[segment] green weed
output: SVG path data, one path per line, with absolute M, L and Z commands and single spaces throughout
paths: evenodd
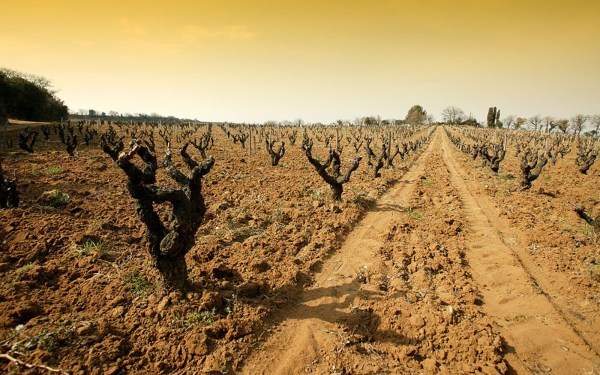
M 310 190 L 307 195 L 310 199 L 314 201 L 317 200 L 321 200 L 323 197 L 323 193 L 317 190 Z
M 134 295 L 139 296 L 146 296 L 150 294 L 152 287 L 151 283 L 150 283 L 140 274 L 138 269 L 134 267 L 134 269 L 125 275 L 124 276 L 124 281 L 129 289 Z
M 514 175 L 510 174 L 499 173 L 497 176 L 501 179 L 506 180 L 512 180 L 514 179 Z
M 277 206 L 274 210 L 270 221 L 276 223 L 282 224 L 284 225 L 288 224 L 291 220 L 291 218 L 286 213 L 282 212 L 281 208 Z
M 51 176 L 57 175 L 58 174 L 62 172 L 62 168 L 59 166 L 52 166 L 46 170 L 46 175 Z
M 18 341 L 17 343 L 13 344 L 13 347 L 20 352 L 27 354 L 36 349 L 43 350 L 49 352 L 56 352 L 60 347 L 65 345 L 72 341 L 75 335 L 75 333 L 71 326 L 64 323 L 61 323 L 57 329 L 50 331 L 43 329 L 38 333 L 32 336 L 25 334 L 26 339 Z
M 62 207 L 66 205 L 70 202 L 70 195 L 58 190 L 54 190 L 43 194 L 40 201 L 42 205 L 51 207 L 56 208 Z
M 88 239 L 81 244 L 76 247 L 79 253 L 84 256 L 92 254 L 97 254 L 100 259 L 108 260 L 112 258 L 115 252 L 113 248 L 101 240 L 96 241 Z
M 217 319 L 217 313 L 214 307 L 211 311 L 206 310 L 202 311 L 198 310 L 190 312 L 186 315 L 186 321 L 187 325 L 192 325 L 198 323 L 202 324 L 207 325 L 213 324 Z
M 20 275 L 25 274 L 37 266 L 33 263 L 28 263 L 15 270 L 15 274 Z
M 224 302 L 225 306 L 223 310 L 224 311 L 226 315 L 233 315 L 235 311 L 235 307 L 237 302 L 237 298 L 234 294 L 231 298 L 224 298 Z
M 593 243 L 597 243 L 598 239 L 598 235 L 594 230 L 594 228 L 590 225 L 586 223 L 586 224 L 581 227 L 580 229 L 582 234 L 589 240 Z
M 423 213 L 419 210 L 411 208 L 409 208 L 404 211 L 404 212 L 408 217 L 413 219 L 420 220 L 424 217 Z

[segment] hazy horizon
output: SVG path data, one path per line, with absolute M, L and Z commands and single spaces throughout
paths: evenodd
M 173 1 L 165 3 L 156 0 L 120 2 L 115 1 L 25 0 L 3 4 L 3 20 L 0 24 L 0 66 L 49 78 L 72 112 L 80 109 L 168 115 L 210 121 L 253 122 L 296 120 L 327 123 L 373 115 L 389 118 L 404 118 L 411 105 L 419 104 L 438 121 L 445 106 L 455 106 L 483 121 L 490 106 L 497 106 L 503 115 L 529 117 L 537 114 L 568 118 L 580 113 L 591 115 L 600 113 L 600 51 L 594 47 L 600 39 L 600 1 L 514 1 L 483 2 L 474 0 L 336 1 Z

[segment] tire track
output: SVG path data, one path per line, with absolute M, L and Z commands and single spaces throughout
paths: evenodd
M 309 368 L 318 373 L 324 371 L 336 371 L 336 348 L 344 347 L 344 342 L 336 325 L 341 322 L 355 319 L 356 313 L 361 313 L 354 306 L 359 298 L 383 299 L 384 295 L 370 284 L 360 284 L 356 274 L 376 268 L 380 270 L 385 267 L 378 254 L 393 221 L 399 215 L 403 215 L 403 207 L 408 205 L 419 177 L 423 175 L 426 167 L 422 160 L 432 152 L 433 140 L 419 158 L 404 175 L 398 184 L 380 199 L 374 208 L 367 213 L 359 224 L 347 238 L 340 250 L 325 262 L 320 273 L 316 275 L 314 286 L 304 292 L 300 303 L 297 307 L 284 311 L 274 332 L 246 361 L 241 373 L 248 374 L 289 374 L 304 373 Z
M 467 258 L 473 273 L 473 278 L 478 285 L 485 301 L 484 312 L 497 322 L 507 343 L 507 360 L 514 369 L 521 372 L 527 369 L 534 373 L 554 372 L 559 373 L 594 373 L 600 364 L 600 360 L 592 347 L 567 320 L 562 312 L 539 286 L 536 280 L 526 268 L 515 250 L 503 241 L 501 233 L 510 229 L 501 227 L 495 220 L 491 206 L 484 196 L 475 196 L 470 190 L 464 178 L 464 174 L 453 157 L 449 140 L 444 133 L 442 147 L 443 159 L 450 175 L 451 182 L 459 192 L 469 229 Z

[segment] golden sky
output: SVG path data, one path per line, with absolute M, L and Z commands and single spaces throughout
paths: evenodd
M 340 118 L 351 120 L 360 116 L 379 115 L 383 118 L 404 118 L 411 105 L 420 104 L 438 120 L 443 107 L 455 105 L 483 120 L 489 106 L 498 106 L 504 115 L 550 115 L 559 117 L 600 113 L 600 0 L 301 0 L 174 0 L 168 1 L 84 0 L 3 0 L 0 9 L 0 66 L 49 77 L 71 110 L 92 109 L 103 111 L 156 113 L 217 121 L 261 122 L 268 120 L 301 119 L 328 123 Z

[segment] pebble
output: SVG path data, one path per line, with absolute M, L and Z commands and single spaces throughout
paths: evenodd
M 416 328 L 420 328 L 424 326 L 425 324 L 425 322 L 423 318 L 417 315 L 414 315 L 410 317 L 409 321 L 412 326 Z
M 114 318 L 119 318 L 123 316 L 125 311 L 125 308 L 122 306 L 118 306 L 111 311 L 111 316 Z
M 156 312 L 160 314 L 161 313 L 163 312 L 166 307 L 170 302 L 170 296 L 165 296 L 158 305 L 156 309 Z

